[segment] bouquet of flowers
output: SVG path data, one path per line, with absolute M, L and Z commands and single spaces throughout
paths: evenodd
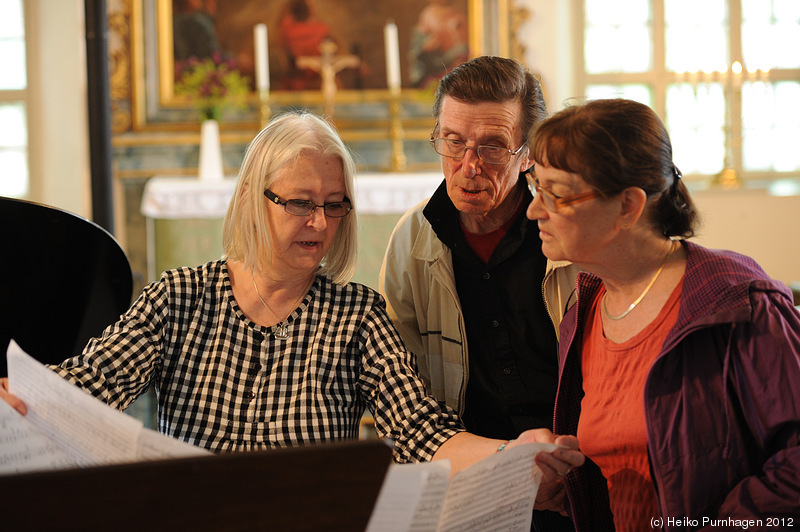
M 175 90 L 176 95 L 187 97 L 201 113 L 203 119 L 219 120 L 223 109 L 227 107 L 244 107 L 249 90 L 250 80 L 235 67 L 235 62 L 231 59 L 227 59 L 219 52 L 215 52 L 209 57 L 201 60 L 195 57 L 190 58 L 177 67 Z

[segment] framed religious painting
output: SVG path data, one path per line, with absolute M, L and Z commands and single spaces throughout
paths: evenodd
M 150 124 L 192 121 L 192 115 L 186 100 L 177 89 L 188 68 L 200 61 L 224 62 L 239 73 L 249 93 L 250 108 L 230 116 L 230 120 L 253 120 L 258 107 L 258 69 L 266 64 L 270 104 L 274 106 L 312 106 L 323 102 L 323 72 L 331 73 L 336 93 L 337 115 L 348 118 L 348 106 L 387 102 L 392 58 L 387 55 L 387 24 L 396 27 L 396 59 L 399 69 L 399 86 L 404 100 L 422 101 L 427 112 L 438 80 L 448 71 L 469 58 L 484 54 L 512 55 L 512 36 L 509 0 L 134 0 L 131 29 L 133 78 L 134 122 L 140 128 Z M 262 59 L 257 59 L 255 29 L 257 24 L 267 28 Z

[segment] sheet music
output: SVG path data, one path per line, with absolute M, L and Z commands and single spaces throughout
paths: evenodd
M 557 448 L 555 444 L 532 443 L 513 447 L 492 456 L 449 478 L 450 468 L 449 461 L 392 465 L 384 482 L 366 532 L 530 532 L 533 508 L 542 474 L 533 459 L 539 451 L 551 452 Z
M 414 516 L 408 531 L 413 532 L 435 532 L 438 528 L 442 510 L 450 479 L 450 469 L 449 460 L 443 461 L 431 462 L 427 472 L 426 482 L 414 512 Z M 447 467 L 441 467 L 446 463 Z
M 13 340 L 8 350 L 9 391 L 24 401 L 28 410 L 27 419 L 60 448 L 75 459 L 79 466 L 94 465 L 136 460 L 138 451 L 138 437 L 143 427 L 141 421 L 122 413 L 103 403 L 58 375 L 22 351 Z
M 443 501 L 449 480 L 451 467 L 448 459 L 443 461 L 408 464 L 392 464 L 387 473 L 367 528 L 367 532 L 436 532 Z
M 540 451 L 552 452 L 557 446 L 553 444 L 539 444 L 533 443 L 510 448 L 501 453 L 496 454 L 456 474 L 451 480 L 444 504 L 439 530 L 443 532 L 463 532 L 468 531 L 529 532 L 531 524 L 533 507 L 542 475 L 533 458 Z
M 207 449 L 195 446 L 178 439 L 163 435 L 156 431 L 144 427 L 139 437 L 139 450 L 138 455 L 141 460 L 150 460 L 177 457 L 187 457 L 191 456 L 212 455 L 213 453 Z
M 40 470 L 57 469 L 76 466 L 75 461 L 59 448 L 46 436 L 7 403 L 0 399 L 0 474 L 22 473 Z
M 23 417 L 4 401 L 0 401 L 0 474 L 45 469 L 105 464 L 128 461 L 211 455 L 210 451 L 145 428 L 140 421 L 111 407 L 70 383 L 28 355 L 12 340 L 8 350 L 9 390 L 26 403 L 28 414 Z

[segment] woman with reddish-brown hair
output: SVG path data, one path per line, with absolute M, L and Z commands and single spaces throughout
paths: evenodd
M 673 159 L 669 134 L 651 108 L 631 100 L 597 100 L 565 109 L 539 125 L 534 137 L 528 181 L 534 196 L 526 214 L 538 224 L 544 254 L 551 260 L 568 260 L 579 267 L 575 301 L 560 324 L 559 383 L 555 409 L 554 433 L 576 435 L 587 461 L 565 477 L 569 509 L 578 531 L 721 528 L 773 529 L 800 525 L 800 318 L 786 285 L 770 278 L 753 259 L 730 251 L 710 250 L 689 241 L 698 222 L 695 207 Z

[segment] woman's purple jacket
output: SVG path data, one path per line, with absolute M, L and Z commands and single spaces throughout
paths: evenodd
M 663 530 L 701 529 L 705 525 L 737 524 L 737 520 L 756 520 L 748 530 L 777 530 L 767 524 L 767 518 L 793 518 L 793 526 L 800 529 L 800 316 L 785 285 L 768 277 L 754 260 L 734 252 L 708 249 L 684 240 L 687 258 L 678 318 L 648 374 L 644 396 L 650 466 L 662 514 Z M 560 379 L 555 408 L 554 433 L 576 435 L 582 392 L 580 338 L 588 307 L 602 281 L 583 271 L 577 279 L 577 302 L 567 312 L 561 324 Z M 569 507 L 578 531 L 613 530 L 606 483 L 598 468 L 590 460 L 565 478 Z

